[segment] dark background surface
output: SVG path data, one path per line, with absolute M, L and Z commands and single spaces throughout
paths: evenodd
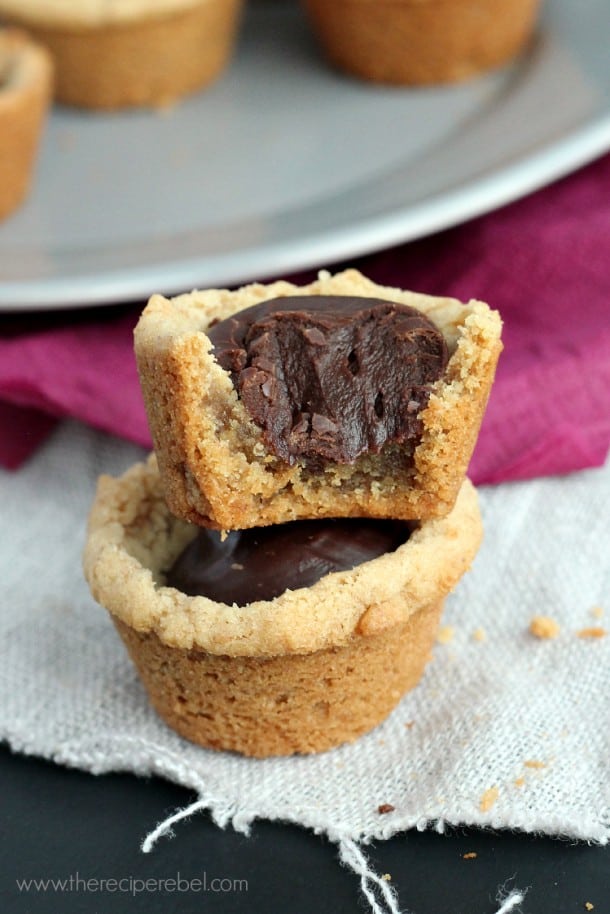
M 142 839 L 165 815 L 194 800 L 192 792 L 155 778 L 144 779 L 125 774 L 96 776 L 15 755 L 0 747 L 0 788 L 2 795 L 0 911 L 18 914 L 100 914 L 190 912 L 320 914 L 369 910 L 359 888 L 359 877 L 340 865 L 336 848 L 323 838 L 293 826 L 266 822 L 255 823 L 250 837 L 216 827 L 205 812 L 177 825 L 173 839 L 162 838 L 150 855 L 139 851 Z M 585 902 L 594 904 L 593 914 L 610 913 L 610 849 L 511 833 L 460 829 L 443 836 L 412 831 L 366 849 L 378 873 L 390 873 L 403 910 L 418 914 L 491 914 L 497 910 L 496 895 L 503 884 L 529 890 L 520 911 L 524 914 L 567 914 L 586 911 Z M 16 879 L 45 878 L 161 878 L 204 879 L 213 879 L 246 880 L 247 889 L 222 892 L 138 893 L 32 891 L 19 893 Z M 475 859 L 464 859 L 464 853 L 477 853 Z

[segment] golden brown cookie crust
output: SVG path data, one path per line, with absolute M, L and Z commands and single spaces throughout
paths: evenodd
M 86 21 L 76 16 L 73 22 L 28 21 L 27 11 L 13 14 L 12 21 L 26 25 L 35 38 L 50 50 L 56 64 L 56 99 L 65 104 L 96 109 L 111 110 L 132 106 L 163 106 L 208 84 L 216 78 L 225 66 L 232 49 L 243 0 L 196 0 L 192 3 L 171 5 L 152 14 L 145 11 L 139 16 L 113 21 Z
M 146 464 L 137 464 L 119 479 L 101 477 L 90 517 L 88 537 L 84 555 L 84 570 L 94 598 L 119 620 L 140 633 L 153 633 L 170 647 L 236 657 L 255 657 L 310 653 L 348 644 L 355 636 L 371 636 L 404 624 L 421 609 L 440 603 L 472 563 L 480 542 L 482 529 L 476 491 L 466 479 L 453 509 L 448 516 L 423 522 L 402 547 L 351 570 L 329 574 L 311 587 L 286 592 L 273 600 L 253 602 L 247 606 L 228 606 L 203 597 L 191 597 L 164 585 L 164 574 L 198 529 L 174 517 L 166 506 L 156 462 L 152 456 Z
M 346 645 L 309 653 L 275 657 L 231 657 L 169 647 L 153 633 L 139 633 L 115 618 L 115 624 L 138 671 L 156 711 L 179 735 L 208 748 L 231 750 L 255 757 L 318 752 L 353 740 L 377 725 L 391 712 L 403 695 L 417 684 L 431 655 L 431 650 L 442 609 L 442 602 L 416 611 L 405 623 L 369 636 L 354 635 Z
M 22 203 L 29 190 L 42 131 L 51 96 L 53 76 L 52 64 L 48 53 L 29 39 L 26 34 L 15 29 L 0 30 L 0 219 L 6 217 Z
M 282 281 L 267 285 L 253 284 L 236 291 L 208 290 L 170 299 L 153 295 L 135 330 L 135 348 L 144 400 L 168 503 L 173 513 L 192 522 L 221 529 L 240 529 L 308 517 L 364 516 L 415 519 L 444 515 L 451 509 L 466 473 L 493 380 L 500 349 L 501 322 L 498 314 L 479 301 L 463 304 L 454 299 L 427 296 L 375 284 L 356 271 L 352 269 L 333 276 L 324 273 L 314 282 L 301 288 Z M 444 378 L 434 386 L 427 408 L 421 414 L 424 432 L 413 458 L 400 447 L 389 447 L 379 455 L 365 455 L 352 465 L 326 464 L 323 472 L 313 476 L 300 461 L 291 467 L 268 453 L 259 428 L 249 419 L 228 375 L 210 353 L 211 344 L 204 331 L 211 324 L 262 300 L 294 294 L 309 295 L 351 295 L 381 298 L 410 305 L 424 312 L 444 334 L 451 354 Z
M 419 85 L 460 81 L 506 63 L 522 49 L 532 34 L 541 0 L 304 0 L 313 28 L 329 60 L 339 68 L 361 78 L 388 83 Z

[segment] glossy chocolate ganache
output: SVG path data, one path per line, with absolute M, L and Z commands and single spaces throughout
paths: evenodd
M 328 460 L 343 464 L 353 463 L 362 453 L 378 453 L 387 444 L 416 444 L 421 434 L 420 411 L 426 406 L 432 385 L 443 375 L 448 358 L 445 340 L 435 325 L 416 308 L 380 299 L 345 296 L 295 296 L 264 301 L 216 324 L 207 330 L 217 362 L 229 373 L 240 398 L 253 421 L 260 427 L 268 450 L 285 462 Z
M 257 600 L 270 600 L 286 591 L 310 586 L 328 573 L 350 569 L 385 553 L 394 551 L 407 540 L 417 524 L 387 520 L 349 519 L 298 521 L 266 527 L 230 532 L 223 541 L 219 532 L 202 528 L 197 535 L 176 560 L 166 576 L 166 584 L 192 596 L 202 595 L 219 602 L 242 606 Z

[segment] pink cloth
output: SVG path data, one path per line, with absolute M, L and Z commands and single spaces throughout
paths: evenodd
M 610 440 L 610 158 L 606 156 L 570 177 L 490 215 L 436 235 L 351 262 L 376 281 L 430 293 L 482 299 L 499 309 L 505 322 L 505 350 L 470 471 L 475 482 L 497 482 L 567 472 L 604 462 Z M 38 446 L 53 425 L 53 417 L 74 416 L 96 427 L 148 446 L 150 441 L 138 384 L 132 348 L 132 331 L 140 310 L 141 306 L 49 315 L 0 318 L 0 463 L 14 468 Z M 305 281 L 313 276 L 313 271 L 297 278 Z

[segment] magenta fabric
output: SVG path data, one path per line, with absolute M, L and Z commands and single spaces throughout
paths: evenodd
M 505 324 L 505 348 L 470 472 L 476 483 L 491 483 L 573 471 L 602 464 L 610 444 L 610 154 L 555 184 L 501 210 L 440 234 L 350 262 L 378 282 L 466 300 L 479 297 L 500 310 Z M 133 357 L 132 332 L 141 306 L 0 319 L 0 463 L 14 468 L 38 446 L 53 426 L 54 417 L 70 416 L 149 447 L 150 443 Z M 293 278 L 309 281 L 313 271 Z

